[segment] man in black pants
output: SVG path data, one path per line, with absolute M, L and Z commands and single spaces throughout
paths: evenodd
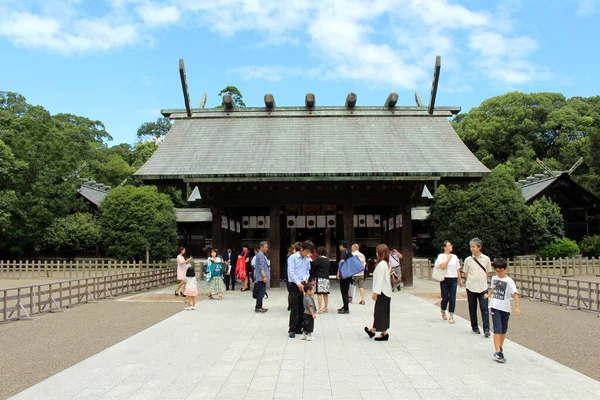
M 353 277 L 342 279 L 340 275 L 340 267 L 348 258 L 352 256 L 350 252 L 347 248 L 347 242 L 342 239 L 339 243 L 340 254 L 340 258 L 337 275 L 337 279 L 340 280 L 340 287 L 342 298 L 343 304 L 342 308 L 338 309 L 338 313 L 343 314 L 349 314 L 349 290 L 352 278 Z
M 289 296 L 290 316 L 289 321 L 288 334 L 290 338 L 294 338 L 296 334 L 302 334 L 303 316 L 304 309 L 303 304 L 304 285 L 310 276 L 310 260 L 309 256 L 315 247 L 311 241 L 306 241 L 301 244 L 300 250 L 288 258 L 288 275 L 289 287 L 288 285 Z
M 227 252 L 225 252 L 223 256 L 223 260 L 226 265 L 224 273 L 224 281 L 226 286 L 226 290 L 229 291 L 230 289 L 230 283 L 231 285 L 231 290 L 235 290 L 236 276 L 236 265 L 238 256 L 232 249 L 233 246 L 230 243 L 227 247 Z

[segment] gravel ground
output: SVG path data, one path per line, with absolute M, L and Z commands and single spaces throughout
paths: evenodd
M 117 343 L 181 311 L 184 303 L 152 303 L 103 300 L 97 303 L 87 304 L 67 309 L 62 313 L 35 315 L 32 321 L 17 321 L 0 325 L 0 391 L 0 399 L 4 399 L 21 391 Z
M 521 300 L 521 316 L 517 317 L 513 312 L 509 321 L 509 329 L 507 338 L 590 377 L 600 381 L 600 330 L 600 316 L 594 313 L 576 310 L 567 310 L 563 307 L 551 304 L 531 301 L 526 298 Z M 456 307 L 456 314 L 469 320 L 468 305 L 467 301 L 458 301 Z M 506 347 L 506 357 L 510 359 L 510 348 Z M 493 345 L 490 339 L 490 352 L 493 352 Z

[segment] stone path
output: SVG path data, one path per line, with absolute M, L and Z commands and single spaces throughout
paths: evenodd
M 20 393 L 14 399 L 225 399 L 455 399 L 473 398 L 488 399 L 600 399 L 600 383 L 512 342 L 504 344 L 508 364 L 498 364 L 492 360 L 492 341 L 471 333 L 469 323 L 459 317 L 453 326 L 441 320 L 438 309 L 428 302 L 404 291 L 395 294 L 392 303 L 392 323 L 389 342 L 375 342 L 367 338 L 362 328 L 372 322 L 373 301 L 369 300 L 366 306 L 353 304 L 349 315 L 321 314 L 315 322 L 315 342 L 287 338 L 287 293 L 281 290 L 270 290 L 265 306 L 271 309 L 265 315 L 253 313 L 253 301 L 249 293 L 227 292 L 224 301 L 199 301 L 197 310 L 182 312 Z M 341 302 L 335 286 L 331 310 Z

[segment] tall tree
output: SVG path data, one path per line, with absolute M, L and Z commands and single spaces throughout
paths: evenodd
M 145 140 L 160 141 L 167 135 L 169 130 L 172 125 L 171 121 L 164 117 L 160 117 L 154 122 L 146 122 L 141 125 L 140 126 L 137 131 L 137 135 L 138 139 L 143 141 Z
M 226 94 L 227 94 L 231 95 L 237 107 L 242 107 L 242 108 L 246 107 L 246 105 L 243 100 L 243 96 L 237 87 L 233 86 L 227 86 L 219 92 L 218 96 L 222 96 Z

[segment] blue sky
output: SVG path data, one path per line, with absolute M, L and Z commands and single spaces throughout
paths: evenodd
M 390 91 L 399 93 L 399 105 L 414 105 L 413 91 L 419 91 L 424 102 L 428 104 L 435 55 L 442 56 L 441 78 L 436 104 L 470 109 L 490 97 L 514 90 L 527 92 L 550 91 L 564 93 L 567 97 L 599 95 L 600 87 L 595 73 L 600 62 L 597 40 L 599 34 L 600 0 L 518 0 L 496 1 L 450 0 L 165 0 L 0 0 L 0 90 L 16 91 L 26 96 L 30 103 L 43 105 L 53 113 L 67 112 L 101 120 L 114 138 L 113 144 L 135 142 L 135 132 L 141 123 L 157 119 L 161 108 L 184 108 L 178 72 L 178 58 L 184 58 L 192 104 L 196 108 L 204 91 L 208 96 L 207 108 L 221 104 L 217 93 L 228 84 L 239 87 L 248 106 L 262 106 L 264 93 L 273 93 L 278 106 L 302 106 L 306 92 L 314 92 L 318 105 L 343 105 L 348 92 L 356 92 L 359 105 L 382 105 Z

